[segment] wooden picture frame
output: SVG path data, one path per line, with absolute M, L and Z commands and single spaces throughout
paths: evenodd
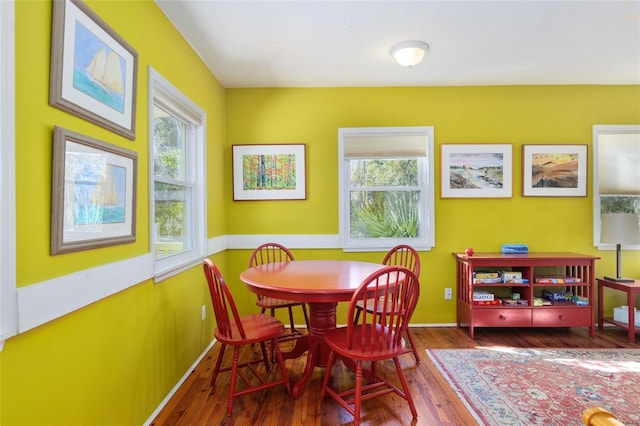
M 587 196 L 587 145 L 523 145 L 522 149 L 523 163 L 523 196 Z
M 134 242 L 136 238 L 136 209 L 137 153 L 60 127 L 55 126 L 53 138 L 51 243 L 51 255 L 55 255 L 82 250 Z
M 49 105 L 70 113 L 108 129 L 131 140 L 135 140 L 135 129 L 138 53 L 97 15 L 83 3 L 77 0 L 53 0 L 53 9 Z
M 512 198 L 512 144 L 442 144 L 441 149 L 441 198 Z
M 234 200 L 301 200 L 306 199 L 306 173 L 305 144 L 274 144 L 268 145 L 254 144 L 232 145 L 233 182 Z

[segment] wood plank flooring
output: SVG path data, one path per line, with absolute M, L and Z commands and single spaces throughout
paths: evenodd
M 640 343 L 628 344 L 626 330 L 615 328 L 607 328 L 602 332 L 596 330 L 596 338 L 590 339 L 586 328 L 505 329 L 487 328 L 476 328 L 476 340 L 469 339 L 467 328 L 411 328 L 422 358 L 417 366 L 411 352 L 400 357 L 418 413 L 418 420 L 412 421 L 408 405 L 393 393 L 362 403 L 362 425 L 472 425 L 476 422 L 451 388 L 430 361 L 425 352 L 426 348 L 472 348 L 478 346 L 507 346 L 529 348 L 640 348 Z M 234 400 L 233 414 L 229 418 L 225 414 L 230 373 L 222 373 L 214 388 L 210 384 L 211 374 L 220 345 L 216 344 L 209 352 L 155 419 L 152 425 L 341 425 L 352 423 L 352 417 L 329 396 L 320 402 L 319 395 L 324 369 L 317 368 L 304 394 L 298 399 L 290 398 L 284 388 L 280 387 L 239 397 Z M 353 374 L 339 363 L 331 370 L 335 385 L 345 387 L 353 384 Z M 291 380 L 297 379 L 303 370 L 306 356 L 286 361 Z M 390 362 L 380 368 L 393 381 L 397 383 L 394 366 Z M 251 356 L 251 351 L 245 351 L 242 356 Z

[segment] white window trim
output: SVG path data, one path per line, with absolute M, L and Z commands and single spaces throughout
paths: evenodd
M 189 159 L 195 168 L 195 184 L 193 188 L 193 248 L 185 251 L 154 260 L 154 281 L 158 282 L 194 266 L 201 261 L 207 252 L 206 205 L 206 112 L 188 98 L 150 66 L 149 68 L 149 96 L 148 100 L 149 124 L 149 196 L 151 254 L 155 253 L 155 233 L 153 228 L 155 223 L 154 178 L 154 159 L 153 122 L 154 100 L 156 95 L 160 95 L 165 99 L 170 99 L 174 105 L 179 105 L 196 127 L 194 151 Z
M 3 347 L 4 341 L 17 333 L 16 266 L 16 245 L 15 226 L 16 222 L 15 205 L 15 44 L 15 15 L 14 0 L 0 2 L 0 61 L 0 185 L 2 192 L 0 199 L 0 272 L 0 338 L 0 352 Z
M 601 214 L 600 207 L 601 203 L 600 199 L 599 184 L 599 167 L 598 163 L 599 147 L 599 136 L 605 134 L 635 133 L 640 134 L 640 125 L 594 125 L 592 132 L 593 160 L 593 245 L 600 250 L 616 250 L 615 244 L 600 244 L 600 218 Z M 640 250 L 640 245 L 630 246 L 625 245 L 624 250 Z
M 418 250 L 429 250 L 435 246 L 435 224 L 434 195 L 436 191 L 434 177 L 434 126 L 416 126 L 414 127 L 381 127 L 359 128 L 341 128 L 338 133 L 339 167 L 339 229 L 340 247 L 345 251 L 376 251 L 387 250 L 398 244 L 410 244 Z M 424 210 L 426 215 L 421 220 L 421 226 L 424 230 L 422 235 L 415 239 L 398 239 L 382 238 L 369 241 L 362 240 L 354 241 L 349 238 L 349 212 L 347 207 L 349 202 L 349 194 L 345 186 L 348 172 L 344 155 L 344 137 L 350 135 L 360 135 L 369 134 L 373 135 L 398 134 L 402 133 L 413 134 L 424 134 L 427 143 L 426 150 L 427 155 L 426 174 L 423 178 L 427 180 L 423 185 L 426 189 Z

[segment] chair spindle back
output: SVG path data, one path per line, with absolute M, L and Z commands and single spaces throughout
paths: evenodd
M 411 270 L 417 278 L 420 274 L 420 259 L 416 250 L 411 246 L 402 244 L 394 247 L 388 251 L 384 258 L 382 264 L 390 266 L 394 265 L 397 266 L 403 266 Z
M 285 247 L 277 243 L 266 243 L 257 247 L 252 254 L 249 261 L 249 267 L 259 266 L 260 265 L 274 263 L 285 262 L 294 260 L 292 253 Z
M 233 329 L 232 324 L 234 324 L 239 333 L 241 338 L 245 339 L 246 335 L 235 304 L 232 295 L 224 278 L 215 264 L 209 259 L 203 259 L 203 267 L 209 289 L 218 331 L 223 335 L 229 338 L 232 338 Z
M 359 338 L 361 346 L 365 352 L 375 352 L 395 350 L 401 345 L 403 335 L 406 330 L 417 303 L 419 295 L 419 282 L 415 274 L 408 268 L 401 266 L 386 266 L 365 279 L 351 299 L 348 310 L 347 340 L 349 345 L 349 349 L 353 349 L 354 337 Z M 374 304 L 372 309 L 363 311 L 360 325 L 353 324 L 358 301 L 366 304 L 367 300 Z M 356 335 L 355 330 L 358 330 L 360 335 Z

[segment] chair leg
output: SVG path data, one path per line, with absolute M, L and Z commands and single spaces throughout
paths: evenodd
M 212 376 L 211 381 L 211 385 L 214 386 L 220 371 L 221 364 L 224 354 L 226 348 L 226 344 L 222 344 L 219 352 L 218 355 Z
M 271 339 L 271 343 L 275 349 L 275 355 L 279 368 L 284 380 L 286 389 L 288 394 L 291 395 L 291 387 L 288 375 L 285 366 L 283 357 L 279 347 L 277 343 L 277 339 Z
M 271 371 L 270 370 L 270 366 L 269 359 L 267 355 L 265 342 L 263 340 L 260 344 L 262 355 L 262 359 L 265 366 L 267 372 Z M 273 345 L 271 349 L 272 353 L 272 358 L 274 358 L 273 352 L 274 350 Z
M 409 328 L 407 326 L 406 333 L 409 341 L 415 358 L 416 360 L 416 364 L 420 364 L 420 359 L 414 339 L 412 334 Z
M 305 323 L 307 328 L 307 332 L 308 332 L 310 327 L 309 322 L 306 305 L 306 303 L 304 303 L 301 305 L 304 317 Z
M 233 360 L 229 390 L 229 395 L 228 397 L 226 415 L 231 417 L 232 411 L 233 401 L 235 392 L 236 382 L 238 372 L 239 356 L 240 346 L 234 346 Z
M 418 417 L 417 413 L 411 394 L 410 395 L 408 384 L 402 370 L 398 357 L 393 358 L 394 362 L 400 381 L 402 385 L 405 396 L 410 408 L 414 420 Z
M 354 325 L 357 325 L 362 309 L 356 306 L 356 314 L 354 320 Z
M 363 361 L 358 360 L 356 364 L 355 381 L 355 395 L 354 406 L 354 426 L 359 426 L 360 424 L 361 409 L 362 393 L 362 379 L 363 375 L 362 371 L 363 367 Z
M 291 333 L 295 333 L 296 331 L 294 323 L 293 312 L 292 307 L 290 306 L 288 307 L 288 311 L 290 322 L 290 327 Z
M 325 372 L 325 376 L 324 376 L 321 389 L 320 400 L 323 400 L 326 394 L 326 389 L 328 385 L 329 379 L 331 375 L 331 370 L 333 366 L 335 359 L 335 352 L 330 350 L 328 358 Z

